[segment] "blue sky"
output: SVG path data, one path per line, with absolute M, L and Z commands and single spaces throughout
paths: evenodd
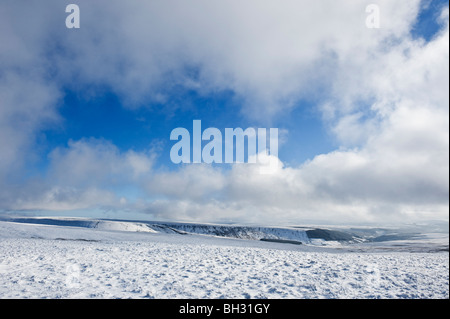
M 174 112 L 164 110 L 164 103 L 148 103 L 137 109 L 128 109 L 123 106 L 119 98 L 112 91 L 100 89 L 95 98 L 84 97 L 82 92 L 68 90 L 64 92 L 64 98 L 58 110 L 65 122 L 59 127 L 50 129 L 44 132 L 46 143 L 49 149 L 66 145 L 68 140 L 78 140 L 86 137 L 103 138 L 111 141 L 122 150 L 133 149 L 141 151 L 157 144 L 164 148 L 161 161 L 164 165 L 171 165 L 169 154 L 170 148 L 174 143 L 167 138 L 175 127 L 184 127 L 192 131 L 192 120 L 197 119 L 202 120 L 203 128 L 216 127 L 223 131 L 227 127 L 240 127 L 244 129 L 248 127 L 275 127 L 289 131 L 288 146 L 282 149 L 280 158 L 290 164 L 297 165 L 320 154 L 328 153 L 339 146 L 321 119 L 321 114 L 314 109 L 314 101 L 299 100 L 294 109 L 279 115 L 275 121 L 266 122 L 256 121 L 242 115 L 240 105 L 233 93 L 228 91 L 200 96 L 194 91 L 187 91 L 182 88 L 173 92 L 168 104 L 175 104 L 178 109 Z M 417 20 L 412 27 L 411 33 L 413 37 L 420 38 L 429 41 L 439 30 L 439 25 L 436 20 L 444 5 L 448 4 L 446 0 L 423 1 Z
M 448 1 L 440 0 L 430 0 L 428 1 L 422 1 L 421 8 L 420 12 L 414 25 L 411 32 L 414 37 L 420 37 L 428 41 L 439 31 L 439 25 L 437 22 L 437 18 L 443 6 L 448 6 Z
M 67 91 L 58 112 L 63 120 L 60 124 L 42 132 L 42 143 L 47 147 L 43 152 L 59 147 L 65 147 L 69 140 L 79 140 L 85 138 L 105 139 L 111 141 L 122 151 L 130 149 L 141 151 L 154 147 L 162 148 L 161 152 L 160 163 L 175 169 L 170 159 L 170 149 L 176 143 L 168 139 L 172 130 L 177 127 L 183 127 L 192 132 L 193 120 L 201 120 L 203 130 L 209 127 L 218 128 L 223 133 L 225 128 L 237 128 L 260 127 L 265 128 L 276 127 L 289 133 L 283 139 L 288 143 L 286 147 L 281 148 L 280 155 L 287 163 L 298 165 L 318 154 L 322 154 L 331 151 L 337 146 L 330 135 L 320 118 L 320 114 L 314 110 L 312 103 L 308 101 L 301 102 L 302 106 L 280 115 L 276 121 L 267 122 L 255 121 L 242 115 L 239 106 L 239 102 L 234 101 L 233 93 L 225 92 L 205 97 L 199 96 L 194 92 L 187 92 L 177 99 L 181 106 L 176 112 L 166 112 L 161 104 L 151 104 L 135 109 L 124 108 L 119 98 L 111 92 L 104 92 L 94 99 L 87 99 L 72 91 Z M 43 157 L 43 169 L 48 161 Z
M 0 197 L 3 211 L 48 214 L 81 214 L 121 218 L 283 223 L 309 221 L 335 222 L 342 221 L 369 222 L 426 219 L 448 219 L 448 179 L 438 172 L 448 171 L 448 122 L 442 119 L 448 112 L 448 74 L 448 3 L 444 1 L 380 1 L 381 29 L 368 29 L 365 24 L 367 3 L 325 2 L 313 4 L 291 1 L 255 3 L 220 2 L 215 7 L 198 0 L 190 4 L 175 1 L 147 3 L 114 1 L 108 4 L 80 1 L 81 29 L 66 29 L 64 5 L 55 1 L 23 4 L 1 3 L 0 95 L 1 119 Z M 179 126 L 191 131 L 194 119 L 202 120 L 202 128 L 273 127 L 280 129 L 279 170 L 272 176 L 258 176 L 253 165 L 176 165 L 170 161 L 170 131 Z

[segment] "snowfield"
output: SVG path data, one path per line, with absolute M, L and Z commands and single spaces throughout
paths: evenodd
M 449 269 L 448 236 L 437 239 L 448 248 L 442 250 L 407 250 L 395 249 L 396 245 L 364 243 L 317 246 L 314 240 L 297 245 L 236 238 L 227 238 L 195 233 L 183 234 L 170 228 L 159 232 L 145 223 L 137 223 L 114 221 L 102 221 L 53 219 L 58 222 L 27 221 L 17 222 L 0 220 L 0 298 L 241 298 L 449 298 Z

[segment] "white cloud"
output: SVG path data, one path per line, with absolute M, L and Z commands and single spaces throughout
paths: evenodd
M 48 76 L 46 61 L 42 59 L 42 52 L 45 47 L 42 42 L 43 30 L 47 24 L 55 19 L 42 19 L 39 12 L 46 12 L 43 8 L 36 8 L 35 14 L 20 9 L 16 2 L 0 3 L 0 143 L 0 190 L 0 199 L 4 202 L 8 201 L 3 195 L 8 193 L 5 189 L 16 186 L 23 181 L 23 175 L 28 173 L 27 166 L 33 164 L 38 158 L 39 147 L 36 143 L 38 132 L 43 128 L 58 124 L 59 117 L 56 107 L 62 96 L 58 84 L 51 81 Z M 35 26 L 30 28 L 28 21 Z
M 394 42 L 407 34 L 418 9 L 418 0 L 406 2 L 394 1 L 378 1 L 382 14 L 382 28 L 376 30 L 368 29 L 365 24 L 366 15 L 365 8 L 369 2 L 325 1 L 315 2 L 288 0 L 278 2 L 250 0 L 246 1 L 217 1 L 213 3 L 204 0 L 184 1 L 154 1 L 150 2 L 130 1 L 85 1 L 79 0 L 83 20 L 81 28 L 73 32 L 52 24 L 46 31 L 54 36 L 62 50 L 49 50 L 58 76 L 65 83 L 88 90 L 91 85 L 107 87 L 120 95 L 129 106 L 137 106 L 149 100 L 164 101 L 174 92 L 173 88 L 194 89 L 206 95 L 221 90 L 232 90 L 244 103 L 243 112 L 249 117 L 262 120 L 294 107 L 300 99 L 308 99 L 329 93 L 329 85 L 343 79 L 342 75 L 352 82 L 352 91 L 346 86 L 346 95 L 365 95 L 358 83 L 367 74 L 360 71 L 361 65 L 366 70 L 374 69 L 375 56 L 386 42 Z M 345 73 L 336 71 L 345 69 Z
M 7 185 L 2 193 L 4 199 L 2 205 L 6 209 L 33 210 L 57 210 L 61 211 L 90 208 L 104 208 L 111 209 L 125 207 L 127 203 L 122 195 L 130 190 L 135 188 L 147 181 L 151 176 L 155 155 L 152 151 L 144 152 L 137 152 L 130 150 L 122 153 L 115 145 L 108 141 L 90 138 L 77 141 L 69 141 L 67 147 L 54 149 L 49 155 L 49 168 L 45 175 L 38 178 L 29 178 L 24 185 L 15 186 L 11 184 Z
M 183 166 L 179 170 L 172 172 L 159 172 L 154 174 L 146 183 L 146 188 L 150 194 L 159 194 L 167 196 L 171 198 L 199 200 L 197 201 L 208 200 L 212 197 L 216 197 L 218 192 L 222 191 L 224 186 L 225 178 L 219 169 L 215 169 L 210 166 L 203 164 L 197 164 L 199 165 Z
M 68 148 L 58 148 L 52 151 L 49 155 L 50 161 L 49 178 L 55 183 L 59 185 L 84 186 L 96 186 L 103 187 L 121 185 L 139 181 L 146 176 L 150 176 L 155 155 L 150 152 L 137 152 L 130 150 L 126 152 L 121 152 L 115 145 L 108 141 L 95 139 L 90 138 L 77 141 L 69 141 Z
M 0 185 L 5 181 L 11 182 L 22 175 L 26 165 L 32 163 L 37 160 L 37 153 L 40 149 L 36 145 L 36 133 L 43 128 L 59 123 L 59 116 L 56 110 L 56 104 L 60 97 L 60 93 L 54 84 L 48 82 L 40 76 L 30 75 L 26 77 L 15 73 L 6 71 L 4 74 L 0 73 Z

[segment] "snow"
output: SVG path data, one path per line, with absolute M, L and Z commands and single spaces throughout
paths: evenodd
M 449 298 L 449 268 L 448 237 L 436 236 L 441 244 L 447 242 L 447 251 L 437 252 L 419 245 L 419 249 L 411 249 L 411 242 L 403 242 L 401 247 L 391 243 L 368 243 L 346 244 L 315 239 L 302 245 L 296 245 L 238 238 L 227 238 L 208 235 L 209 229 L 200 234 L 192 233 L 185 235 L 139 222 L 62 219 L 29 220 L 20 222 L 0 221 L 0 298 L 223 298 Z M 202 229 L 194 225 L 183 230 Z M 262 228 L 252 230 L 256 235 Z
M 308 243 L 310 242 L 305 230 L 285 227 L 270 227 L 250 226 L 228 225 L 203 224 L 181 223 L 163 223 L 168 227 L 184 232 L 195 234 L 213 235 L 214 236 L 259 240 L 264 238 L 267 239 L 272 239 L 293 240 Z

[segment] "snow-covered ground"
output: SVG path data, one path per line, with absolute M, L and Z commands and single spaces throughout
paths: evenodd
M 269 242 L 252 239 L 218 237 L 207 233 L 215 233 L 203 227 L 163 225 L 155 226 L 147 223 L 120 221 L 106 221 L 62 218 L 58 219 L 33 219 L 17 221 L 0 221 L 0 298 L 449 298 L 449 269 L 448 234 L 436 234 L 425 238 L 416 244 L 407 239 L 390 242 L 334 243 L 322 246 L 326 242 L 319 239 L 310 239 L 301 232 L 294 236 L 294 230 L 284 230 L 269 228 L 255 228 L 254 232 L 260 238 L 281 238 L 286 234 L 302 240 L 303 244 L 292 244 Z M 248 227 L 244 234 L 253 233 Z M 213 226 L 222 232 L 224 228 Z M 183 235 L 187 229 L 193 232 Z

